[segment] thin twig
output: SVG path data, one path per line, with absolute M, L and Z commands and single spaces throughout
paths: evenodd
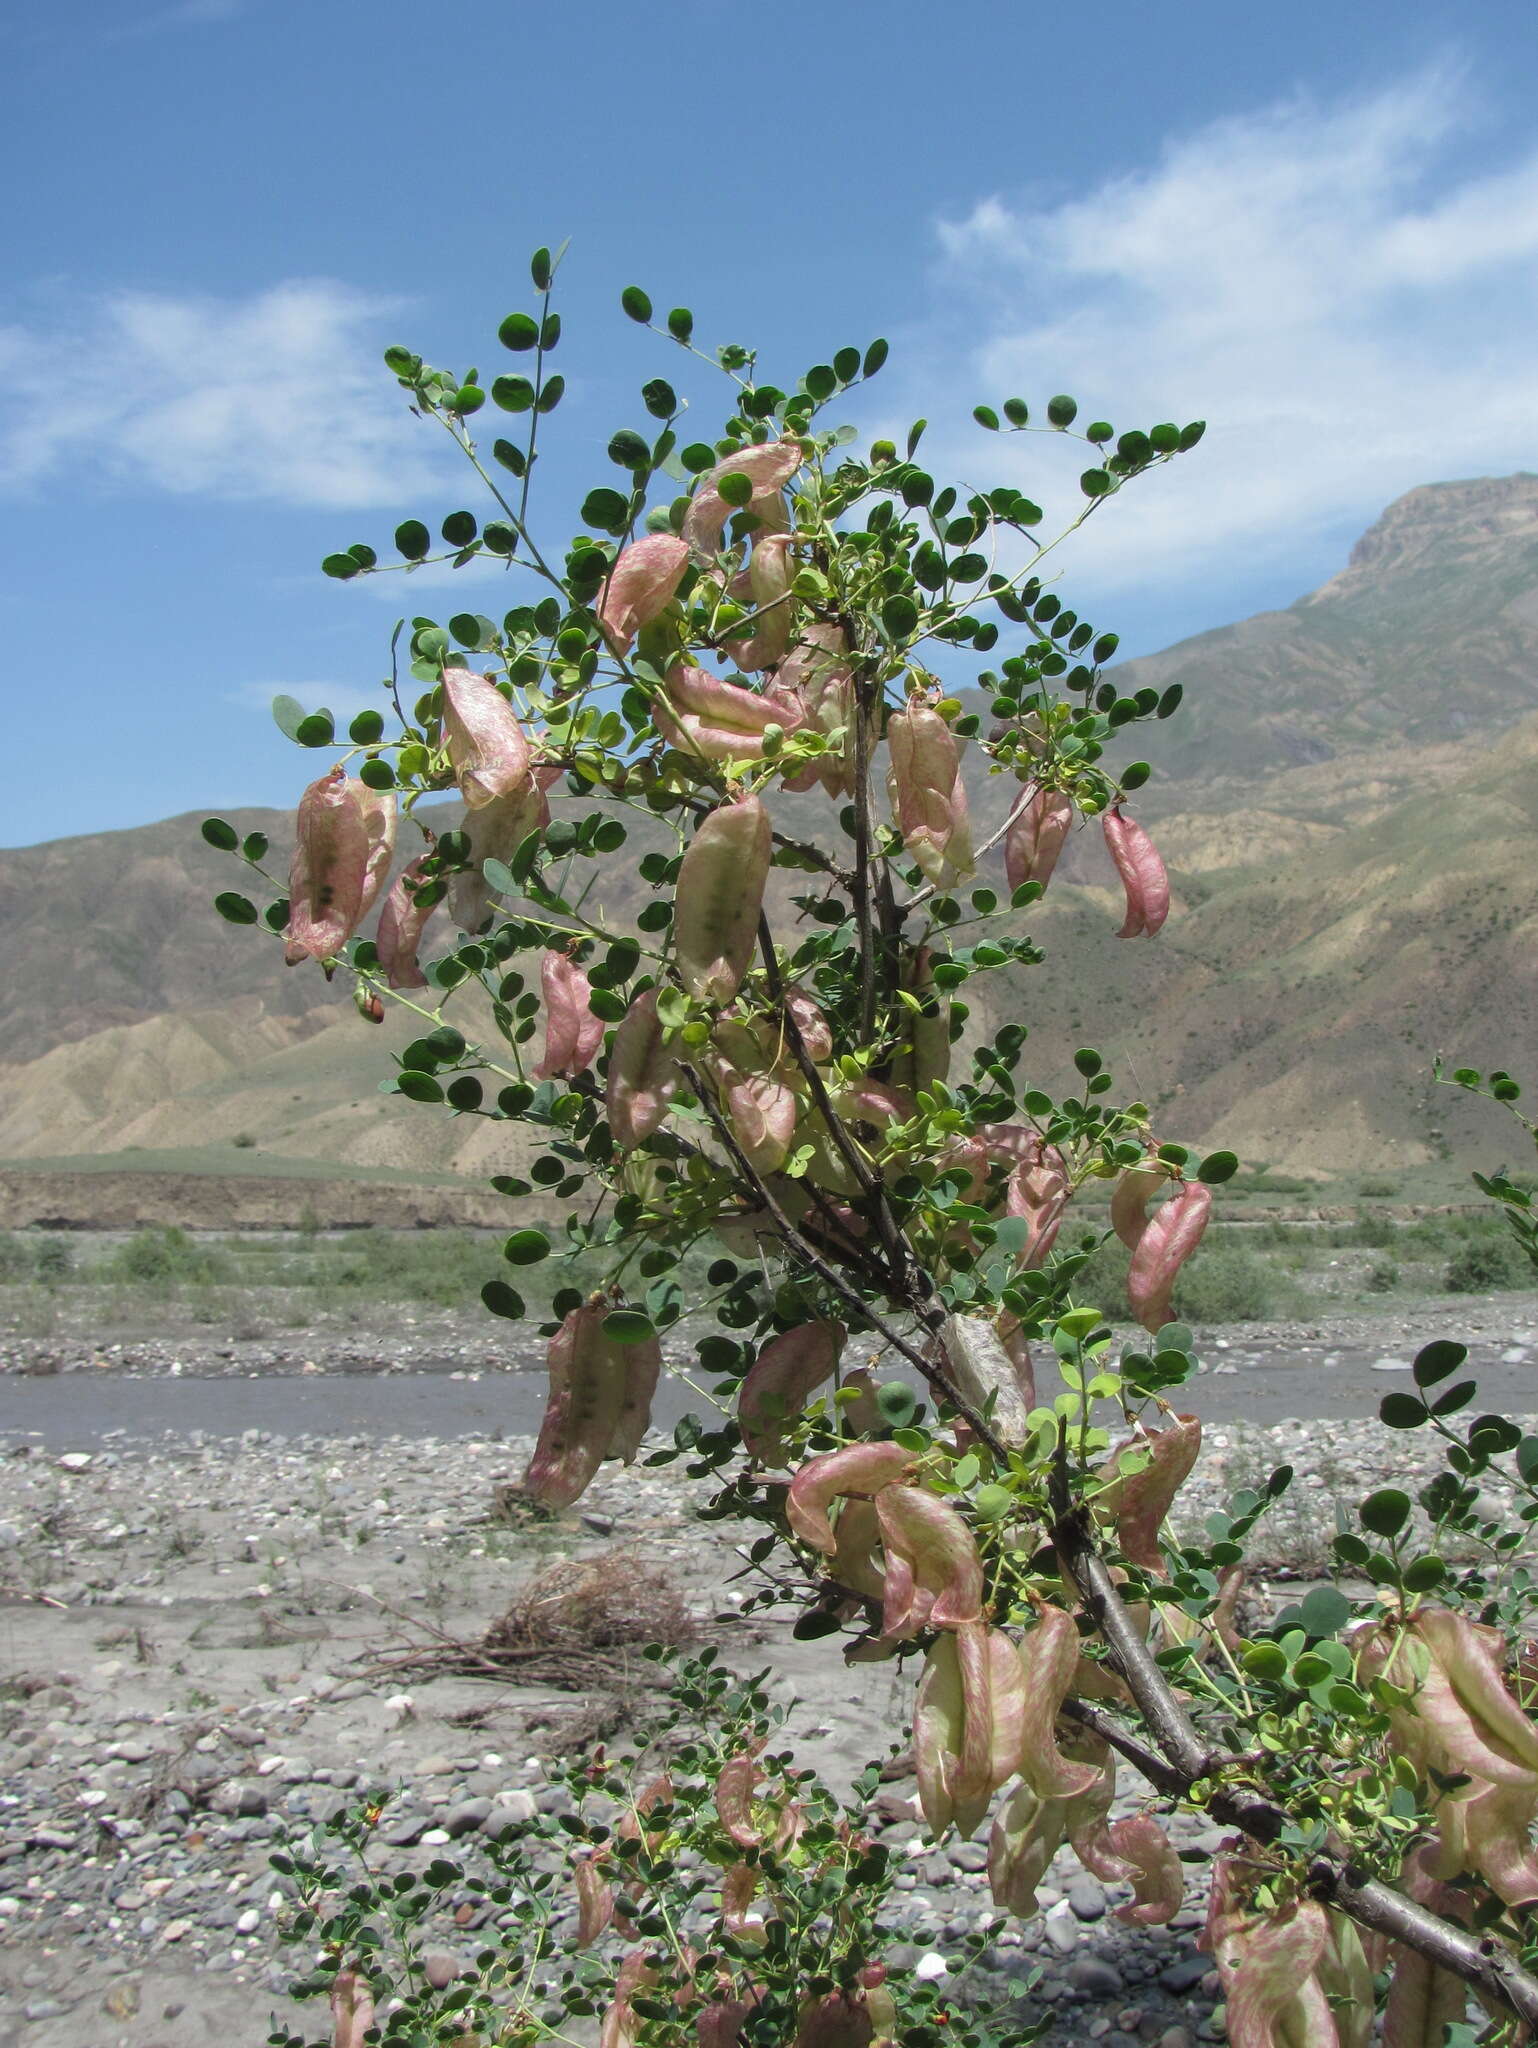
M 1201 1803 L 1216 1819 L 1272 1846 L 1292 1823 L 1286 1809 L 1262 1795 L 1220 1781 L 1222 1774 L 1243 1762 L 1205 1744 L 1134 1626 L 1106 1565 L 1096 1549 L 1083 1509 L 1061 1516 L 1052 1535 L 1059 1560 L 1078 1587 L 1086 1607 L 1114 1657 L 1159 1748 L 1148 1747 L 1097 1704 L 1072 1698 L 1064 1703 L 1065 1715 L 1101 1736 L 1170 1797 L 1187 1797 L 1198 1782 L 1213 1780 Z M 1538 2024 L 1538 1982 L 1498 1942 L 1455 1927 L 1390 1886 L 1363 1875 L 1341 1856 L 1325 1853 L 1310 1858 L 1307 1875 L 1310 1890 L 1365 1927 L 1401 1943 L 1470 1985 L 1476 1992 L 1530 2024 Z
M 799 1259 L 807 1264 L 902 1356 L 917 1369 L 928 1384 L 949 1403 L 1001 1462 L 1007 1458 L 1006 1448 L 983 1417 L 964 1398 L 938 1363 L 909 1342 L 852 1287 L 843 1276 L 808 1243 L 741 1149 L 727 1121 L 710 1098 L 699 1075 L 685 1062 L 680 1067 L 741 1175 L 754 1192 L 784 1245 Z

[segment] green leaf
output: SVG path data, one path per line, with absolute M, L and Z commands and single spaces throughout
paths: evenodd
M 599 531 L 615 533 L 623 530 L 629 518 L 630 500 L 608 487 L 599 487 L 589 492 L 582 504 L 581 516 L 585 524 Z
M 214 907 L 220 916 L 235 925 L 252 925 L 258 922 L 259 914 L 254 904 L 244 896 L 236 892 L 222 892 L 214 898 Z
M 640 287 L 632 285 L 625 287 L 621 294 L 621 305 L 624 312 L 633 320 L 641 324 L 647 324 L 651 321 L 653 308 L 650 298 Z
M 1223 1150 L 1207 1155 L 1201 1162 L 1196 1176 L 1203 1183 L 1210 1186 L 1220 1185 L 1231 1179 L 1238 1169 L 1239 1161 L 1235 1152 Z
M 694 322 L 692 312 L 686 308 L 678 307 L 671 310 L 667 317 L 667 326 L 669 334 L 680 343 L 688 343 L 692 336 Z
M 1049 400 L 1046 408 L 1049 421 L 1055 428 L 1064 429 L 1072 424 L 1077 415 L 1078 409 L 1077 402 L 1070 396 L 1059 394 Z
M 303 746 L 313 748 L 328 746 L 333 743 L 335 736 L 334 720 L 329 710 L 322 709 L 303 718 L 298 725 L 293 736 Z
M 650 465 L 650 448 L 645 439 L 634 430 L 622 429 L 613 436 L 608 444 L 607 452 L 610 460 L 622 467 L 633 471 Z
M 526 1228 L 513 1232 L 506 1240 L 502 1248 L 503 1258 L 515 1265 L 532 1265 L 542 1261 L 549 1256 L 552 1248 L 549 1238 L 543 1230 L 535 1228 Z
M 1016 428 L 1023 428 L 1028 424 L 1029 410 L 1025 401 L 1017 397 L 1011 397 L 1003 402 L 1003 412 L 1006 419 Z
M 1429 1419 L 1429 1411 L 1421 1400 L 1407 1393 L 1394 1392 L 1385 1396 L 1380 1405 L 1379 1413 L 1381 1421 L 1390 1428 L 1411 1429 L 1424 1426 Z
M 726 504 L 734 508 L 745 508 L 751 500 L 753 489 L 751 478 L 739 471 L 727 471 L 717 480 L 716 487 L 718 494 Z
M 1097 468 L 1088 470 L 1081 475 L 1080 483 L 1083 493 L 1089 498 L 1097 498 L 1106 494 L 1112 487 L 1112 479 L 1106 470 Z
M 536 289 L 542 292 L 549 291 L 553 274 L 553 265 L 550 249 L 542 247 L 533 252 L 530 262 L 530 271 L 531 279 Z
M 349 739 L 357 744 L 370 745 L 379 741 L 383 734 L 384 724 L 382 714 L 374 709 L 366 709 L 355 716 L 349 726 Z
M 973 408 L 973 418 L 978 424 L 991 431 L 1000 431 L 1000 419 L 998 413 L 991 407 L 980 404 Z
M 673 388 L 664 378 L 654 378 L 643 385 L 641 391 L 643 402 L 649 414 L 656 418 L 665 420 L 673 416 L 679 409 L 677 395 Z
M 520 312 L 508 315 L 501 324 L 498 331 L 501 344 L 512 352 L 522 352 L 535 348 L 539 337 L 539 324 L 529 315 Z
M 1350 1601 L 1334 1586 L 1320 1586 L 1305 1596 L 1299 1611 L 1300 1622 L 1310 1636 L 1321 1638 L 1334 1636 L 1350 1619 L 1353 1611 Z
M 304 708 L 292 695 L 280 694 L 273 699 L 271 708 L 274 719 L 280 730 L 291 740 L 297 739 L 298 729 L 306 716 Z
M 441 533 L 445 542 L 456 549 L 464 547 L 477 537 L 478 523 L 474 514 L 462 508 L 447 515 L 442 522 Z
M 912 598 L 899 591 L 886 598 L 881 605 L 880 614 L 883 626 L 890 639 L 896 642 L 905 641 L 915 632 L 919 619 L 918 607 Z
M 403 1069 L 396 1075 L 396 1092 L 410 1100 L 425 1104 L 437 1104 L 443 1101 L 443 1089 L 437 1080 L 429 1074 L 413 1069 Z
M 235 829 L 221 818 L 211 817 L 204 820 L 201 828 L 201 836 L 211 846 L 224 852 L 235 852 L 240 842 Z
M 1440 1383 L 1465 1363 L 1468 1353 L 1466 1346 L 1449 1340 L 1435 1340 L 1420 1350 L 1413 1361 L 1412 1371 L 1416 1387 L 1427 1388 Z
M 890 1381 L 878 1386 L 875 1393 L 876 1405 L 887 1426 L 894 1429 L 904 1428 L 911 1424 L 917 1411 L 918 1400 L 912 1388 L 900 1381 Z
M 348 580 L 361 573 L 361 566 L 350 553 L 335 553 L 324 557 L 321 566 L 325 575 L 341 580 Z
M 386 760 L 371 756 L 359 765 L 358 776 L 365 786 L 377 790 L 387 790 L 396 786 L 396 776 L 392 765 Z
M 605 1316 L 602 1326 L 603 1333 L 618 1344 L 627 1345 L 642 1343 L 654 1337 L 656 1333 L 650 1317 L 642 1311 L 631 1308 L 615 1308 Z
M 1412 1506 L 1409 1496 L 1396 1488 L 1384 1488 L 1376 1491 L 1361 1502 L 1358 1511 L 1360 1522 L 1373 1534 L 1384 1539 L 1390 1539 L 1398 1535 L 1409 1520 Z
M 1267 1641 L 1254 1642 L 1241 1654 L 1240 1663 L 1246 1673 L 1263 1681 L 1277 1681 L 1285 1676 L 1288 1668 L 1287 1656 L 1276 1643 Z
M 515 1321 L 522 1321 L 527 1313 L 523 1298 L 507 1283 L 499 1279 L 487 1282 L 481 1289 L 481 1299 L 485 1307 L 494 1315 Z
M 878 338 L 869 345 L 865 353 L 862 366 L 862 375 L 868 378 L 877 374 L 887 361 L 889 353 L 889 345 L 885 339 Z
M 503 375 L 495 378 L 491 387 L 491 394 L 494 404 L 508 413 L 522 413 L 531 409 L 535 401 L 535 388 L 527 377 Z
M 408 561 L 420 560 L 427 555 L 431 546 L 431 537 L 428 529 L 422 522 L 415 519 L 402 522 L 395 530 L 394 539 L 397 550 Z

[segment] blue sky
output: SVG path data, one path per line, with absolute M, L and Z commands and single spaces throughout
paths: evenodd
M 272 728 L 265 704 L 279 690 L 342 710 L 372 699 L 396 611 L 503 610 L 512 582 L 334 584 L 317 573 L 323 552 L 475 501 L 379 364 L 384 345 L 403 341 L 439 363 L 501 370 L 496 323 L 528 300 L 527 252 L 570 237 L 560 290 L 569 396 L 553 419 L 544 489 L 561 536 L 616 427 L 637 421 L 636 386 L 680 362 L 617 311 L 623 283 L 695 309 L 701 337 L 752 341 L 779 382 L 843 345 L 888 336 L 893 360 L 856 415 L 864 432 L 926 414 L 930 466 L 1072 506 L 1078 459 L 1032 436 L 985 444 L 968 419 L 976 400 L 1067 391 L 1119 425 L 1208 417 L 1202 450 L 1093 524 L 1063 563 L 1074 604 L 1138 652 L 1299 595 L 1339 567 L 1351 540 L 1399 491 L 1436 478 L 1537 468 L 1538 55 L 1527 5 L 1245 8 L 1123 0 L 1051 12 L 996 0 L 791 0 L 754 10 L 695 0 L 428 9 L 391 0 L 62 0 L 11 18 L 3 173 L 10 194 L 0 345 L 0 520 L 4 682 L 21 742 L 0 839 L 11 846 L 208 807 L 291 801 L 314 766 Z

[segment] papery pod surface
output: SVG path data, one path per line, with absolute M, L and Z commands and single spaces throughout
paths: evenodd
M 1007 885 L 1012 892 L 1031 880 L 1045 888 L 1051 878 L 1073 822 L 1074 806 L 1065 793 L 1033 784 L 1014 810 L 1003 842 Z
M 831 1558 L 838 1548 L 827 1510 L 834 1499 L 850 1495 L 874 1495 L 902 1479 L 909 1463 L 908 1453 L 893 1442 L 862 1442 L 810 1459 L 798 1469 L 787 1494 L 786 1515 L 792 1530 L 802 1540 Z
M 599 624 L 610 650 L 620 657 L 627 653 L 639 628 L 658 617 L 675 596 L 689 562 L 688 542 L 671 534 L 649 534 L 621 550 L 603 587 L 598 607 Z
M 375 2003 L 366 1979 L 355 1969 L 339 1970 L 330 1985 L 329 2004 L 333 2025 L 332 2048 L 365 2048 L 365 2032 L 376 2024 Z
M 533 1079 L 576 1076 L 588 1069 L 602 1044 L 605 1025 L 589 1009 L 590 983 L 584 971 L 565 953 L 547 949 L 540 964 L 545 1025 L 545 1048 L 541 1060 L 532 1070 Z
M 1102 815 L 1104 838 L 1120 876 L 1126 899 L 1126 915 L 1118 937 L 1155 936 L 1166 921 L 1170 905 L 1169 881 L 1162 860 L 1145 829 L 1114 806 Z
M 713 809 L 700 825 L 682 860 L 675 895 L 674 963 L 689 995 L 722 1005 L 736 994 L 753 953 L 772 845 L 768 813 L 756 796 Z
M 1041 1799 L 1071 1800 L 1093 1790 L 1101 1774 L 1096 1765 L 1065 1759 L 1058 1746 L 1055 1729 L 1062 1705 L 1073 1685 L 1080 1661 L 1079 1633 L 1070 1614 L 1046 1604 L 1039 1611 L 1036 1625 L 1019 1641 L 1018 1656 L 1024 1682 L 1024 1713 L 1019 1771 Z
M 539 763 L 529 775 L 502 796 L 477 809 L 467 809 L 463 827 L 468 840 L 468 869 L 452 876 L 449 882 L 449 912 L 456 926 L 473 935 L 483 930 L 492 918 L 494 894 L 484 877 L 484 864 L 489 858 L 508 864 L 531 833 L 545 831 L 551 820 L 547 791 L 561 773 L 558 763 Z
M 1113 1523 L 1123 1555 L 1142 1569 L 1164 1576 L 1158 1535 L 1180 1489 L 1194 1467 L 1202 1442 L 1202 1425 L 1195 1415 L 1177 1415 L 1164 1430 L 1139 1432 L 1116 1449 L 1096 1476 L 1102 1481 L 1092 1503 L 1096 1515 Z
M 425 926 L 437 907 L 436 894 L 423 903 L 416 892 L 428 884 L 424 870 L 431 855 L 417 855 L 391 887 L 382 906 L 376 937 L 379 964 L 391 989 L 421 988 L 429 985 L 417 959 Z
M 734 510 L 719 493 L 719 482 L 727 474 L 747 475 L 753 490 L 745 509 L 760 522 L 760 532 L 786 529 L 787 521 L 782 492 L 805 460 L 799 441 L 783 440 L 745 446 L 719 461 L 697 484 L 683 523 L 683 538 L 696 557 L 711 557 L 719 550 L 726 523 Z
M 810 1396 L 833 1377 L 846 1339 L 845 1325 L 835 1321 L 818 1321 L 776 1335 L 763 1346 L 743 1382 L 738 1399 L 738 1418 L 746 1448 L 757 1461 L 776 1466 L 786 1463 L 784 1436 L 787 1426 L 801 1415 Z
M 1171 1295 L 1182 1264 L 1195 1250 L 1208 1224 L 1212 1199 L 1210 1189 L 1198 1181 L 1183 1182 L 1156 1210 L 1142 1231 L 1129 1268 L 1128 1297 L 1134 1314 L 1145 1329 L 1155 1333 L 1174 1317 Z
M 371 846 L 368 820 L 357 796 L 362 785 L 351 782 L 339 767 L 309 785 L 301 797 L 289 877 L 290 916 L 285 936 L 285 961 L 292 966 L 308 956 L 325 961 L 335 956 L 356 929 L 366 909 L 365 890 L 369 879 Z
M 442 724 L 444 747 L 467 807 L 475 811 L 521 787 L 529 778 L 532 763 L 527 737 L 510 703 L 485 675 L 462 668 L 445 668 L 442 677 Z
M 946 1502 L 916 1486 L 894 1485 L 883 1488 L 876 1496 L 876 1513 L 885 1555 L 885 1598 L 881 1633 L 889 1638 L 909 1638 L 927 1627 L 959 1628 L 982 1620 L 983 1575 L 981 1561 L 966 1521 Z
M 637 1417 L 637 1404 L 643 1401 L 648 1412 L 660 1360 L 655 1344 L 621 1345 L 603 1331 L 609 1305 L 601 1302 L 570 1310 L 548 1348 L 549 1393 L 537 1445 L 525 1476 L 524 1489 L 546 1506 L 568 1506 L 581 1495 L 606 1457 L 633 1454 L 646 1427 L 646 1416 Z
M 961 779 L 957 741 L 943 718 L 920 699 L 911 699 L 905 710 L 893 714 L 888 722 L 889 792 L 896 823 L 908 852 L 928 882 L 943 890 L 972 872 L 973 858 L 967 796 Z
M 606 1085 L 606 1114 L 615 1144 L 622 1149 L 631 1149 L 655 1133 L 666 1119 L 669 1104 L 683 1082 L 676 1058 L 665 1042 L 663 1028 L 657 1013 L 657 991 L 654 987 L 636 996 L 616 1030 L 610 1053 Z
M 985 1814 L 993 1789 L 990 1762 L 990 1663 L 984 1626 L 977 1624 L 938 1636 L 926 1655 L 915 1698 L 913 1729 L 913 1754 L 921 1804 L 927 1824 L 937 1839 L 954 1823 L 964 1838 L 973 1834 Z
M 766 737 L 771 727 L 787 732 L 795 729 L 799 714 L 795 704 L 742 687 L 695 666 L 677 664 L 668 670 L 662 695 L 652 703 L 652 721 L 665 741 L 679 752 L 712 761 L 751 762 L 764 759 Z
M 727 655 L 741 669 L 751 673 L 780 663 L 791 645 L 795 621 L 790 593 L 795 571 L 789 535 L 769 533 L 756 539 L 745 575 L 746 585 L 745 598 L 756 610 L 752 633 L 725 641 Z

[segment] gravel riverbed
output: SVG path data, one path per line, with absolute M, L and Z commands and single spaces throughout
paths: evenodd
M 474 1870 L 485 1839 L 555 1797 L 538 1756 L 574 1697 L 543 1688 L 391 1672 L 380 1660 L 435 1630 L 468 1639 L 504 1610 L 515 1586 L 554 1561 L 631 1554 L 666 1568 L 702 1620 L 731 1601 L 734 1530 L 692 1520 L 693 1487 L 672 1470 L 608 1468 L 574 1512 L 532 1529 L 488 1520 L 495 1487 L 523 1470 L 527 1432 L 393 1426 L 391 1384 L 375 1384 L 370 1427 L 312 1430 L 299 1418 L 231 1434 L 193 1385 L 174 1388 L 176 1358 L 104 1367 L 78 1347 L 51 1372 L 13 1363 L 0 1428 L 0 2048 L 204 2048 L 212 2038 L 255 2048 L 278 2013 L 318 2040 L 319 2014 L 283 1997 L 292 1959 L 273 1939 L 286 1888 L 267 1861 L 283 1832 L 320 1819 L 363 1787 L 391 1788 L 380 1844 L 399 1863 L 448 1853 Z M 1180 1831 L 1194 1890 L 1175 1926 L 1150 1936 L 1112 1918 L 1117 1900 L 1065 1856 L 1051 1872 L 1040 1916 L 998 1934 L 983 1961 L 999 1989 L 1041 1967 L 1057 2046 L 1088 2038 L 1178 2048 L 1223 2037 L 1207 1960 L 1195 1950 L 1203 1860 L 1218 1838 L 1193 1820 Z M 1388 1476 L 1409 1485 L 1440 1462 L 1430 1441 L 1385 1430 L 1369 1414 L 1324 1426 L 1210 1415 L 1205 1456 L 1179 1507 L 1190 1524 L 1281 1462 L 1297 1468 L 1294 1490 L 1267 1525 L 1257 1591 L 1315 1564 L 1338 1502 L 1349 1507 Z M 885 1666 L 844 1667 L 832 1645 L 794 1642 L 785 1623 L 767 1622 L 725 1653 L 801 1700 L 792 1724 L 797 1749 L 836 1780 L 851 1776 L 907 1719 L 912 1677 Z M 903 1859 L 899 1961 L 946 1953 L 989 1909 L 979 1842 L 935 1847 L 915 1827 L 908 1781 L 882 1794 L 880 1822 Z M 1538 1304 L 1528 1298 L 1460 1304 L 1456 1333 L 1444 1303 L 1424 1335 L 1457 1334 L 1499 1359 L 1532 1338 Z M 1308 1343 L 1366 1354 L 1374 1394 L 1405 1383 L 1418 1332 L 1355 1327 L 1346 1335 L 1318 1328 Z M 97 1389 L 137 1376 L 189 1401 L 181 1417 L 158 1406 L 156 1429 L 99 1426 Z M 22 1398 L 45 1385 L 71 1401 L 76 1424 L 37 1429 Z M 338 1370 L 333 1351 L 308 1375 L 256 1367 L 277 1398 Z M 446 1959 L 478 1947 L 472 1912 L 442 1931 Z M 1234 1329 L 1223 1340 L 1249 1355 L 1288 1338 Z

